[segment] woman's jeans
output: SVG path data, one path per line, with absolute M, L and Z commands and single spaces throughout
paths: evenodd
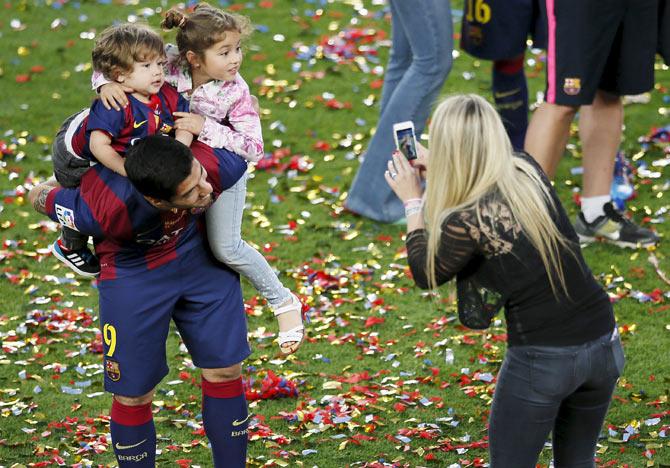
M 417 137 L 421 135 L 433 105 L 452 66 L 453 27 L 449 0 L 390 0 L 392 19 L 392 47 L 385 75 L 382 93 L 380 116 L 375 133 L 368 147 L 363 161 L 351 187 L 345 204 L 348 209 L 363 216 L 382 222 L 392 222 L 404 217 L 404 207 L 385 181 L 384 174 L 394 148 L 392 129 L 394 123 L 410 120 L 414 122 Z
M 624 355 L 617 331 L 582 345 L 570 346 L 514 346 L 509 348 L 498 376 L 489 425 L 490 463 L 491 468 L 534 468 L 548 435 L 552 433 L 554 464 L 556 468 L 571 468 L 594 467 L 594 456 L 596 444 L 611 398 L 615 385 L 624 365 Z
M 215 202 L 206 212 L 207 232 L 209 244 L 216 258 L 249 280 L 255 288 L 268 302 L 272 307 L 276 307 L 287 301 L 290 297 L 290 291 L 285 288 L 263 255 L 244 241 L 241 237 L 241 227 L 246 195 L 246 189 L 248 174 L 245 173 L 236 184 L 227 190 L 222 192 Z

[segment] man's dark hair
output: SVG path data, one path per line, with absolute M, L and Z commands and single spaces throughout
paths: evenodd
M 161 200 L 169 201 L 176 195 L 177 187 L 190 175 L 192 168 L 193 155 L 190 149 L 180 142 L 170 137 L 157 135 L 152 135 L 137 141 L 126 154 L 124 165 L 128 178 L 141 194 Z

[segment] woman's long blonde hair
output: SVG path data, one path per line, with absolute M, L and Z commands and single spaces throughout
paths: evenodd
M 441 235 L 441 227 L 445 219 L 457 211 L 475 207 L 478 220 L 482 220 L 479 203 L 483 196 L 496 189 L 509 207 L 513 217 L 531 243 L 539 253 L 548 275 L 552 289 L 556 295 L 557 290 L 555 282 L 556 277 L 565 292 L 565 282 L 559 248 L 570 243 L 558 230 L 550 214 L 550 210 L 555 208 L 548 189 L 533 166 L 522 158 L 514 157 L 512 147 L 501 120 L 494 108 L 480 96 L 470 94 L 451 96 L 439 104 L 433 115 L 429 131 L 430 141 L 424 214 L 429 235 L 428 240 L 427 271 L 431 286 L 435 284 L 435 260 Z

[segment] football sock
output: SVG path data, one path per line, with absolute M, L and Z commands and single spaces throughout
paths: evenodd
M 528 125 L 528 91 L 523 66 L 523 54 L 515 59 L 495 61 L 493 67 L 493 82 L 492 89 L 495 103 L 511 142 L 515 150 L 522 150 Z
M 203 404 L 202 414 L 205 431 L 212 447 L 214 466 L 218 468 L 244 468 L 246 463 L 247 443 L 247 432 L 249 416 L 241 377 L 236 380 L 216 383 L 207 381 L 203 376 L 202 380 Z
M 151 409 L 151 403 L 135 406 L 124 405 L 113 398 L 110 426 L 113 445 L 115 454 L 120 468 L 132 467 L 137 468 L 153 468 L 155 464 L 156 444 L 156 434 Z

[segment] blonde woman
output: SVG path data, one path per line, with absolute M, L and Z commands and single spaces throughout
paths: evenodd
M 436 287 L 456 277 L 459 317 L 466 326 L 485 329 L 499 308 L 504 307 L 508 333 L 508 350 L 499 373 L 489 423 L 490 463 L 493 468 L 533 468 L 551 431 L 556 467 L 593 467 L 595 447 L 624 358 L 609 299 L 584 262 L 574 230 L 555 193 L 540 167 L 526 154 L 514 154 L 502 123 L 494 108 L 482 98 L 474 95 L 457 95 L 444 100 L 435 111 L 430 128 L 430 150 L 422 149 L 414 167 L 398 153 L 394 154 L 384 177 L 405 206 L 408 225 L 407 245 L 409 262 L 416 284 L 422 288 Z M 426 189 L 424 194 L 421 181 L 425 169 Z

